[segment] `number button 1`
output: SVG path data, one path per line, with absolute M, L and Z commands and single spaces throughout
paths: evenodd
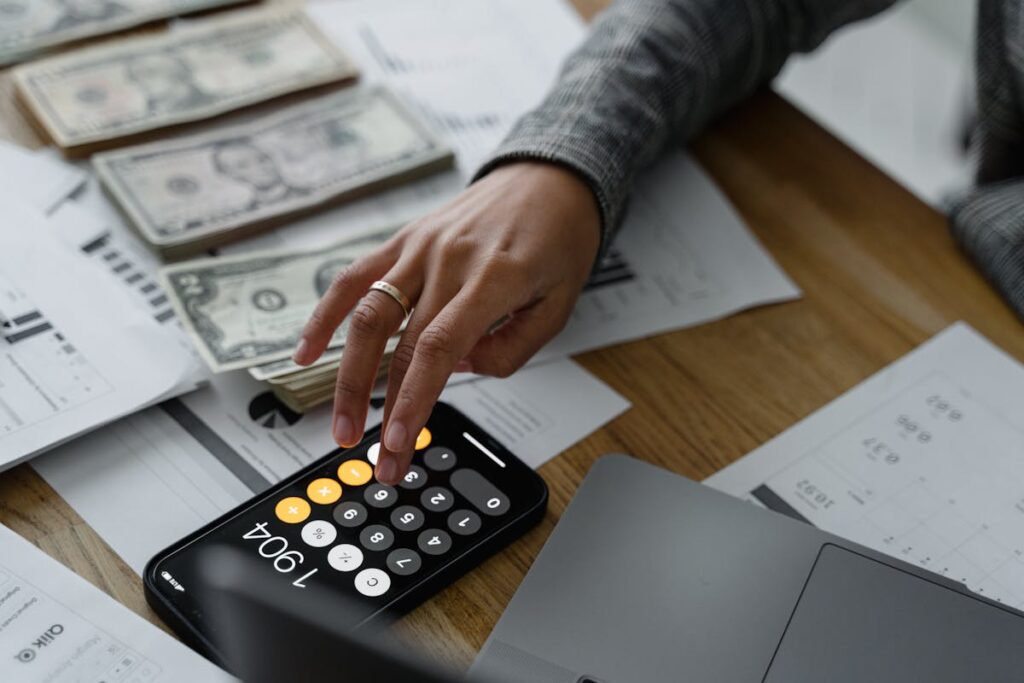
M 447 521 L 449 529 L 456 534 L 466 536 L 472 535 L 480 530 L 482 525 L 481 518 L 475 513 L 469 510 L 456 510 L 449 516 Z
M 429 487 L 423 493 L 421 497 L 421 503 L 428 511 L 435 512 L 444 512 L 451 508 L 454 502 L 453 495 L 449 490 L 442 487 Z

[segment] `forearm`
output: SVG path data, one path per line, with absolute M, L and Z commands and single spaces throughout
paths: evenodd
M 588 39 L 567 61 L 557 84 L 539 107 L 522 118 L 480 173 L 517 158 L 543 159 L 570 167 L 584 178 L 594 192 L 601 209 L 605 243 L 619 221 L 635 174 L 658 154 L 669 139 L 688 140 L 713 118 L 775 76 L 791 53 L 813 49 L 836 27 L 882 10 L 896 0 L 620 0 L 599 16 Z

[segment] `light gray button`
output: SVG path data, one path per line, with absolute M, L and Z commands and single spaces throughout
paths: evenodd
M 460 494 L 466 498 L 479 510 L 485 514 L 492 516 L 502 515 L 510 509 L 510 503 L 507 497 L 477 471 L 463 468 L 454 472 L 451 476 L 450 481 L 451 486 Z
M 389 575 L 381 569 L 373 568 L 368 568 L 361 571 L 356 575 L 354 583 L 357 590 L 363 595 L 370 597 L 376 597 L 382 595 L 388 591 L 391 585 L 391 581 Z
M 447 471 L 451 469 L 455 466 L 457 460 L 454 451 L 448 448 L 442 447 L 434 447 L 427 450 L 424 456 L 424 462 L 427 467 L 435 471 Z
M 358 547 L 348 544 L 341 544 L 330 549 L 328 553 L 327 558 L 329 565 L 337 571 L 346 572 L 352 571 L 358 568 L 363 562 L 363 553 Z

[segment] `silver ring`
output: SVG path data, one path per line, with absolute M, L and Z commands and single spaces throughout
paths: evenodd
M 387 295 L 400 305 L 407 319 L 410 315 L 412 306 L 409 299 L 400 289 L 385 281 L 376 281 L 370 286 L 369 291 L 379 291 Z

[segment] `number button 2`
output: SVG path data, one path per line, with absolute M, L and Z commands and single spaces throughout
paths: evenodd
M 428 511 L 435 512 L 444 512 L 451 508 L 454 502 L 453 495 L 448 489 L 441 487 L 429 487 L 423 493 L 421 497 L 421 503 Z

